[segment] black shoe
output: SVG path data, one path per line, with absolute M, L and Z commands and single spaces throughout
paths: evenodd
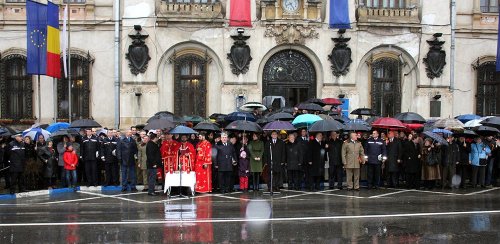
M 148 193 L 149 196 L 158 196 L 159 194 L 155 192 L 151 193 Z
M 357 189 L 353 189 L 356 191 L 360 191 L 360 189 L 358 187 Z
M 143 189 L 142 192 L 148 192 L 148 189 Z
M 121 191 L 122 192 L 126 192 L 128 190 L 126 188 L 122 188 Z

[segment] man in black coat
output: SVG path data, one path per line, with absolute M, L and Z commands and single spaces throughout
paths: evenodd
M 326 146 L 325 147 L 326 143 L 322 141 L 323 137 L 322 133 L 318 133 L 315 135 L 315 139 L 309 142 L 308 155 L 309 156 L 308 161 L 307 167 L 309 172 L 309 190 L 313 191 L 316 190 L 320 190 L 320 184 L 324 176 L 324 172 L 326 156 L 325 150 Z
M 271 134 L 271 139 L 264 144 L 263 161 L 264 164 L 269 166 L 270 168 L 269 174 L 271 174 L 270 177 L 272 177 L 272 182 L 269 182 L 268 187 L 269 190 L 275 192 L 279 192 L 280 172 L 285 164 L 286 162 L 286 155 L 285 144 L 282 140 L 278 139 L 278 134 L 275 130 Z
M 330 135 L 327 145 L 327 149 L 329 164 L 329 188 L 334 190 L 335 179 L 337 182 L 337 188 L 342 190 L 343 176 L 343 168 L 341 151 L 343 142 L 341 141 L 337 132 L 333 131 Z
M 23 181 L 23 173 L 25 169 L 25 147 L 22 136 L 21 134 L 17 134 L 13 136 L 15 140 L 9 143 L 9 158 L 10 166 L 9 170 L 11 179 L 10 194 L 14 194 L 16 185 L 18 185 L 19 193 L 24 191 L 23 186 L 24 188 Z
M 303 158 L 302 164 L 302 168 L 304 172 L 304 173 L 301 177 L 300 181 L 304 181 L 305 187 L 307 190 L 310 187 L 306 184 L 310 183 L 305 179 L 309 178 L 309 174 L 307 166 L 308 157 L 309 139 L 308 133 L 306 129 L 301 129 L 299 135 L 297 139 L 298 143 L 301 145 L 302 151 L 302 160 Z
M 469 163 L 469 156 L 471 149 L 470 144 L 466 142 L 466 138 L 464 137 L 459 137 L 459 138 L 456 143 L 459 149 L 459 164 L 457 168 L 457 174 L 460 176 L 461 180 L 460 184 L 460 188 L 465 188 L 465 183 L 467 178 L 470 174 L 471 170 L 471 167 Z
M 395 134 L 392 130 L 388 134 L 388 140 L 386 148 L 387 152 L 387 160 L 385 163 L 385 170 L 387 170 L 387 180 L 389 188 L 399 187 L 399 170 L 401 162 L 402 152 L 402 148 L 401 143 L 399 139 L 395 138 Z
M 157 169 L 161 164 L 162 160 L 162 156 L 160 151 L 160 147 L 158 144 L 158 138 L 156 134 L 152 133 L 151 132 L 150 139 L 146 145 L 146 161 L 148 173 L 148 195 L 154 196 L 158 194 L 155 191 L 155 186 L 157 174 Z
M 421 152 L 420 145 L 418 142 L 418 138 L 414 138 L 414 134 L 409 134 L 408 139 L 402 142 L 402 151 L 403 149 L 402 156 L 403 164 L 405 165 L 406 183 L 407 188 L 412 189 L 418 189 L 420 185 L 419 182 L 419 177 L 421 170 Z
M 105 186 L 114 185 L 119 186 L 119 169 L 118 160 L 116 156 L 116 151 L 118 140 L 114 135 L 114 130 L 108 130 L 107 137 L 104 138 L 102 142 L 102 147 L 101 151 L 103 155 L 100 157 L 105 164 L 106 180 Z
M 364 145 L 365 149 L 365 154 L 367 158 L 367 171 L 368 185 L 368 189 L 377 189 L 380 184 L 380 178 L 382 173 L 381 168 L 382 161 L 387 160 L 386 151 L 386 146 L 383 140 L 379 136 L 378 131 L 374 130 L 371 137 L 368 139 Z
M 81 149 L 81 153 L 82 159 L 84 163 L 86 176 L 87 180 L 87 186 L 97 186 L 97 176 L 98 172 L 97 165 L 97 160 L 99 155 L 100 145 L 98 138 L 92 134 L 92 130 L 89 128 L 85 130 L 86 135 L 82 139 Z
M 303 157 L 302 146 L 296 141 L 295 134 L 291 133 L 288 137 L 288 141 L 286 144 L 286 165 L 288 177 L 288 190 L 300 190 L 301 186 L 302 167 Z
M 442 149 L 442 153 L 441 166 L 442 166 L 441 177 L 442 188 L 452 189 L 452 179 L 456 172 L 456 166 L 459 162 L 460 154 L 458 145 L 453 141 L 453 137 L 450 135 L 447 137 L 448 145 L 443 145 Z
M 133 192 L 137 192 L 136 185 L 135 158 L 138 151 L 137 145 L 135 141 L 132 137 L 132 131 L 128 130 L 123 138 L 119 140 L 117 145 L 116 154 L 118 161 L 121 165 L 122 175 L 122 192 L 127 191 L 128 187 Z
M 228 135 L 222 132 L 221 137 L 221 143 L 216 145 L 217 151 L 217 156 L 216 160 L 214 164 L 215 168 L 218 172 L 219 180 L 219 184 L 221 193 L 228 193 L 230 188 L 232 174 L 233 170 L 233 166 L 238 162 L 236 161 L 237 157 L 236 152 L 234 147 L 228 140 Z

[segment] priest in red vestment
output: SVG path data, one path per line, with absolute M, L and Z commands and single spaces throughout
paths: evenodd
M 212 161 L 211 159 L 212 155 L 212 146 L 210 142 L 206 138 L 206 132 L 200 132 L 199 137 L 199 142 L 196 149 L 196 162 L 195 166 L 196 180 L 196 184 L 195 191 L 199 193 L 206 193 L 211 192 L 212 188 L 212 171 L 211 173 Z
M 180 143 L 174 140 L 173 139 L 173 135 L 171 134 L 166 134 L 166 138 L 167 139 L 162 142 L 161 151 L 162 157 L 164 164 L 164 173 L 172 173 L 177 170 L 177 165 L 175 164 L 176 160 L 176 153 Z
M 176 152 L 176 166 L 178 166 L 177 171 L 180 167 L 182 171 L 182 172 L 186 172 L 189 173 L 194 170 L 195 162 L 195 158 L 196 152 L 193 145 L 189 142 L 187 141 L 189 136 L 185 135 L 181 135 L 181 142 L 178 146 Z

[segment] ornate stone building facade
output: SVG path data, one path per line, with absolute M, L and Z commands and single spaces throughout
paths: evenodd
M 445 117 L 468 113 L 487 115 L 500 113 L 500 78 L 495 72 L 498 14 L 496 1 L 480 0 L 456 1 L 456 11 L 452 11 L 453 0 L 349 0 L 349 12 L 352 28 L 342 32 L 328 28 L 329 0 L 292 0 L 290 6 L 286 0 L 251 0 L 252 27 L 240 29 L 228 26 L 231 0 L 127 0 L 121 2 L 120 115 L 122 127 L 142 123 L 157 111 L 167 110 L 186 115 L 195 114 L 205 116 L 215 113 L 231 113 L 242 101 L 261 101 L 264 95 L 284 96 L 289 107 L 309 98 L 342 97 L 348 99 L 349 110 L 361 107 L 371 107 L 380 115 L 389 116 L 399 112 L 414 111 L 426 117 Z M 113 58 L 114 39 L 113 0 L 78 0 L 71 4 L 71 20 L 72 74 L 72 118 L 92 117 L 107 126 L 113 126 L 114 93 Z M 0 72 L 0 121 L 18 123 L 33 120 L 37 115 L 37 85 L 36 78 L 25 75 L 23 63 L 26 58 L 25 5 L 18 1 L 0 0 Z M 41 82 L 42 98 L 42 122 L 68 118 L 67 81 L 44 77 Z M 142 56 L 146 45 L 150 60 Z M 148 65 L 140 70 L 131 68 L 135 65 Z

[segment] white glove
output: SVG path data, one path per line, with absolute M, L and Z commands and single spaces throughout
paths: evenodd
M 102 161 L 105 161 L 105 157 L 103 155 L 101 158 Z
M 99 156 L 99 152 L 97 150 L 95 156 L 96 154 L 96 158 L 100 157 Z
M 115 156 L 116 156 L 116 149 L 112 151 L 112 155 Z

